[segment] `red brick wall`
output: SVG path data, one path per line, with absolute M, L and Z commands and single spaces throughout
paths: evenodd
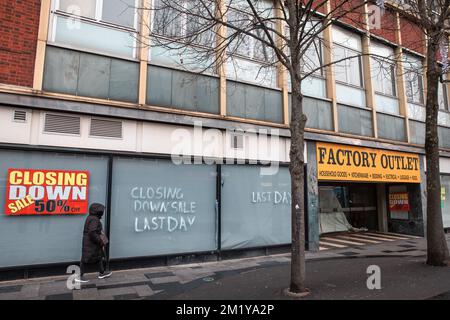
M 400 20 L 401 27 L 402 45 L 407 48 L 417 52 L 423 54 L 425 53 L 425 49 L 424 36 L 422 31 L 419 26 L 410 21 L 405 18 L 401 17 Z
M 339 17 L 338 20 L 342 22 L 357 28 L 361 30 L 365 30 L 365 26 L 364 5 L 363 7 L 364 1 L 362 0 L 331 0 L 330 4 L 332 12 L 334 17 Z
M 326 4 L 325 0 L 302 0 L 304 4 L 304 5 L 308 5 L 312 1 L 311 9 L 321 13 L 326 13 Z
M 0 0 L 0 83 L 21 86 L 32 87 L 33 81 L 33 75 L 39 24 L 40 4 L 40 0 Z
M 381 16 L 380 27 L 381 28 L 372 28 L 371 27 L 370 32 L 375 35 L 389 41 L 393 43 L 397 43 L 396 38 L 395 36 L 397 27 L 396 22 L 396 18 L 395 13 L 389 10 L 385 10 L 383 15 Z

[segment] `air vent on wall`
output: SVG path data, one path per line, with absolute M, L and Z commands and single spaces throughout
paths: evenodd
M 14 110 L 13 115 L 13 120 L 16 122 L 26 122 L 27 120 L 27 112 L 22 110 Z
M 235 149 L 243 149 L 244 145 L 244 138 L 243 134 L 231 134 L 231 147 Z
M 122 121 L 118 121 L 101 119 L 92 118 L 90 128 L 90 136 L 102 137 L 115 138 L 122 138 Z
M 81 120 L 80 117 L 66 115 L 50 114 L 45 114 L 45 118 L 44 131 L 46 132 L 55 133 L 70 134 L 79 135 L 80 133 Z

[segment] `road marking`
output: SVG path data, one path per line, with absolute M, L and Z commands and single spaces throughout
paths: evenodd
M 375 233 L 369 232 L 366 234 L 376 236 L 380 236 L 388 238 L 390 238 L 398 240 L 406 240 L 411 239 L 410 236 L 406 236 L 394 235 L 382 233 Z
M 354 236 L 339 235 L 336 237 L 351 240 L 355 240 L 357 239 L 361 241 L 363 241 L 368 244 L 372 243 L 373 244 L 382 243 L 381 241 L 377 241 L 365 238 L 357 238 Z
M 325 237 L 321 239 L 324 239 L 322 240 L 329 241 L 334 241 L 338 242 L 343 243 L 354 245 L 362 245 L 366 244 L 363 242 L 359 242 L 344 240 L 336 238 L 331 238 Z
M 323 245 L 339 248 L 345 248 L 349 246 L 338 244 L 336 244 L 320 240 L 320 244 Z
M 421 237 L 414 236 L 391 233 L 371 232 L 361 232 L 359 233 L 337 233 L 330 235 L 325 235 L 320 238 L 319 250 L 339 249 L 343 248 L 347 248 L 351 246 L 361 246 L 373 244 L 379 244 L 387 242 L 399 241 L 402 240 L 418 239 Z
M 353 236 L 358 237 L 369 239 L 380 241 L 384 241 L 389 242 L 394 241 L 398 241 L 398 239 L 385 238 L 376 236 L 369 235 L 363 234 L 356 234 Z

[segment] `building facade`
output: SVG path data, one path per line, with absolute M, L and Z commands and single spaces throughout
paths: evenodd
M 0 1 L 0 209 L 0 270 L 77 262 L 81 252 L 81 236 L 87 203 L 104 202 L 107 208 L 104 223 L 110 238 L 109 259 L 114 262 L 150 258 L 168 262 L 188 261 L 193 256 L 216 257 L 251 249 L 263 253 L 288 245 L 290 241 L 289 115 L 290 111 L 290 83 L 281 65 L 274 65 L 257 72 L 268 63 L 258 43 L 246 42 L 237 50 L 228 53 L 232 59 L 198 74 L 208 62 L 197 60 L 185 48 L 168 50 L 164 42 L 188 29 L 190 21 L 185 17 L 177 17 L 180 29 L 160 30 L 152 23 L 158 20 L 158 13 L 139 9 L 151 4 L 147 0 L 70 0 Z M 306 133 L 306 198 L 308 250 L 319 250 L 319 234 L 353 228 L 424 236 L 426 223 L 425 166 L 425 73 L 416 71 L 424 64 L 426 49 L 423 33 L 408 17 L 397 10 L 395 4 L 386 4 L 379 29 L 346 17 L 324 30 L 321 36 L 327 45 L 321 46 L 318 54 L 310 53 L 313 63 L 321 64 L 358 54 L 362 55 L 333 65 L 309 77 L 303 84 L 305 112 L 308 118 Z M 449 86 L 440 86 L 439 138 L 441 150 L 442 204 L 445 227 L 450 228 L 450 127 Z M 401 56 L 402 60 L 390 63 L 365 54 L 384 56 Z M 342 221 L 336 212 L 344 213 L 347 220 Z M 33 194 L 28 204 L 24 195 Z

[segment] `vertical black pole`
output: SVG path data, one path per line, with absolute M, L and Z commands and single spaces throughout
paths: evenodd
M 220 260 L 221 256 L 221 236 L 222 232 L 221 227 L 222 229 L 221 218 L 221 205 L 222 201 L 221 197 L 222 181 L 221 164 L 217 164 L 216 169 L 216 187 L 217 219 L 218 219 L 217 224 L 217 233 L 218 231 L 217 238 L 217 247 L 219 258 Z
M 110 235 L 111 221 L 111 215 L 112 183 L 113 160 L 113 156 L 109 155 L 108 158 L 107 179 L 107 183 L 106 216 L 106 229 L 105 231 L 108 238 L 109 239 L 111 239 Z M 106 252 L 107 270 L 109 270 L 109 266 L 110 262 L 109 260 L 110 252 L 109 248 L 110 246 L 110 242 L 106 247 Z
M 308 201 L 308 181 L 307 176 L 308 178 L 307 171 L 307 164 L 305 164 L 304 167 L 304 212 L 305 220 L 304 218 L 305 228 L 305 250 L 309 250 L 309 228 L 308 209 L 309 206 Z

